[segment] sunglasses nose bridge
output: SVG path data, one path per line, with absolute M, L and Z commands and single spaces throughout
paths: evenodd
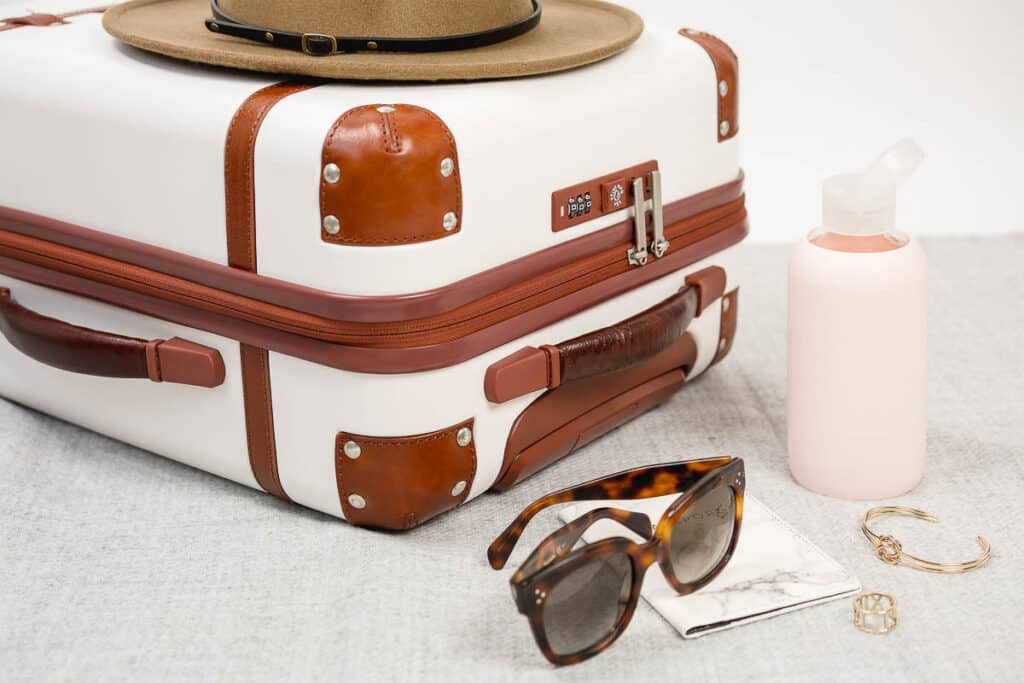
M 636 546 L 632 554 L 635 568 L 638 574 L 637 579 L 642 580 L 647 570 L 653 565 L 659 563 L 662 552 L 662 545 L 658 536 L 652 536 L 652 538 Z

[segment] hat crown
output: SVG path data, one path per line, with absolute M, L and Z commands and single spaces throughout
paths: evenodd
M 430 38 L 486 31 L 504 26 L 526 18 L 533 10 L 532 0 L 219 0 L 220 8 L 231 18 L 248 24 L 284 31 L 358 37 L 401 38 Z

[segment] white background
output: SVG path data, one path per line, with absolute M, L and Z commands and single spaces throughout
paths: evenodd
M 1019 168 L 1024 147 L 1024 0 L 953 1 L 949 0 L 862 0 L 858 2 L 733 0 L 618 0 L 651 21 L 706 30 L 728 41 L 740 57 L 740 157 L 746 172 L 752 231 L 749 241 L 791 241 L 816 225 L 820 217 L 820 183 L 827 175 L 861 169 L 891 143 L 912 135 L 929 156 L 902 196 L 897 219 L 902 229 L 918 235 L 990 234 L 1024 230 L 1024 175 Z
M 617 0 L 650 21 L 702 29 L 718 35 L 732 46 L 740 57 L 740 155 L 745 170 L 752 230 L 748 241 L 791 242 L 817 225 L 820 217 L 820 183 L 827 175 L 862 169 L 891 143 L 912 135 L 930 155 L 901 197 L 898 219 L 901 228 L 917 235 L 982 235 L 1024 230 L 1024 176 L 1019 167 L 1024 150 L 1024 0 L 846 0 Z M 41 11 L 103 3 L 0 0 L 0 16 L 16 16 L 28 7 Z

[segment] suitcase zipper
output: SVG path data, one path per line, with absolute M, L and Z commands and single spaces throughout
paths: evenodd
M 281 331 L 331 343 L 376 348 L 402 348 L 428 346 L 452 341 L 631 270 L 633 261 L 624 262 L 619 248 L 605 250 L 548 273 L 535 277 L 442 314 L 414 320 L 388 323 L 364 322 L 357 323 L 323 317 L 222 290 L 135 265 L 35 238 L 0 230 L 0 256 L 124 289 L 136 293 L 192 307 Z M 642 245 L 647 254 L 646 212 L 650 209 L 655 214 L 653 250 L 656 256 L 659 243 L 667 247 L 669 237 L 679 249 L 692 245 L 740 223 L 746 218 L 743 197 L 683 220 L 666 229 L 660 226 L 660 179 L 653 178 L 652 200 L 643 201 L 635 221 L 637 242 L 628 250 L 632 253 Z

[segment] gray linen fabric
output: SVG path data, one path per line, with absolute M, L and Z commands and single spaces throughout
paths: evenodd
M 872 556 L 856 525 L 867 504 L 826 499 L 798 487 L 787 473 L 785 454 L 785 248 L 751 246 L 741 252 L 746 278 L 740 297 L 740 335 L 731 357 L 666 404 L 505 494 L 484 496 L 463 509 L 401 536 L 361 530 L 0 400 L 0 678 L 7 680 L 68 679 L 341 680 L 532 680 L 817 681 L 1020 680 L 1024 658 L 1022 545 L 1024 405 L 1021 374 L 1024 356 L 1024 235 L 1003 238 L 926 241 L 931 268 L 929 462 L 920 488 L 898 500 L 939 514 L 941 525 L 897 519 L 886 524 L 909 548 L 931 558 L 955 560 L 975 556 L 974 535 L 985 534 L 995 550 L 990 566 L 963 576 L 935 576 L 883 564 Z M 888 636 L 869 636 L 853 629 L 848 599 L 685 643 L 651 608 L 641 604 L 628 631 L 608 652 L 578 667 L 555 671 L 542 659 L 508 595 L 508 570 L 493 572 L 483 553 L 490 539 L 531 499 L 556 487 L 631 466 L 724 453 L 746 458 L 750 491 L 862 579 L 865 589 L 892 592 L 899 600 L 901 625 Z M 513 557 L 513 564 L 557 524 L 553 511 L 539 516 Z

